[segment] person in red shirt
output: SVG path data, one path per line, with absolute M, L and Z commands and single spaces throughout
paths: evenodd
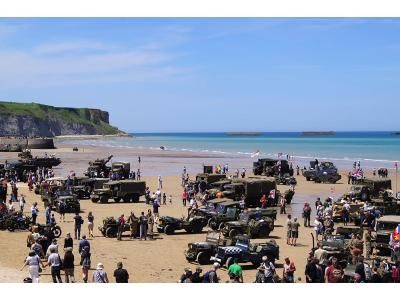
M 344 273 L 341 267 L 339 266 L 336 258 L 332 258 L 332 265 L 327 268 L 325 272 L 325 278 L 327 283 L 341 283 L 343 280 Z
M 186 190 L 184 190 L 182 194 L 182 200 L 183 206 L 186 206 L 187 198 L 188 196 Z
M 267 203 L 267 199 L 265 194 L 261 197 L 260 201 L 261 205 L 261 208 L 266 208 Z
M 397 262 L 396 265 L 397 266 L 393 268 L 392 273 L 392 277 L 393 283 L 400 283 L 400 262 Z
M 122 214 L 118 219 L 118 225 L 119 223 L 118 230 L 117 239 L 120 240 L 122 239 L 122 234 L 124 230 L 125 223 L 124 214 Z

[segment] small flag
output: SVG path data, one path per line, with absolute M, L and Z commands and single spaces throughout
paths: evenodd
M 269 197 L 271 198 L 275 198 L 275 189 L 271 190 L 269 193 Z

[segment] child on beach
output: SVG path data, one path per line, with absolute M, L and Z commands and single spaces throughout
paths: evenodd
M 169 195 L 169 202 L 172 206 L 172 195 Z

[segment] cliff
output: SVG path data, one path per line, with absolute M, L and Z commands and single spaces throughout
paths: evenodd
M 109 116 L 108 112 L 97 109 L 81 108 L 72 108 L 56 107 L 33 103 L 0 102 L 0 135 L 29 136 L 35 136 L 50 137 L 60 135 L 95 135 L 116 134 L 121 133 L 118 128 L 114 127 L 109 124 Z

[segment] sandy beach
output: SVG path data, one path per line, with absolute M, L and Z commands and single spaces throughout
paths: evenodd
M 92 247 L 92 269 L 99 262 L 103 263 L 112 283 L 116 281 L 112 277 L 117 262 L 121 261 L 129 272 L 131 282 L 177 282 L 185 267 L 196 267 L 187 263 L 183 253 L 188 243 L 205 240 L 207 227 L 201 234 L 178 233 L 169 237 L 163 234 L 156 235 L 155 240 L 147 241 L 131 240 L 127 235 L 120 241 L 103 237 L 97 228 L 105 217 L 112 216 L 117 217 L 123 213 L 127 216 L 132 210 L 137 215 L 151 207 L 146 205 L 142 196 L 140 203 L 131 204 L 121 203 L 96 204 L 88 200 L 81 200 L 81 214 L 84 218 L 83 232 L 87 232 L 87 215 L 89 211 L 94 212 L 95 238 L 90 240 Z M 142 178 L 150 188 L 151 192 L 157 189 L 157 175 L 163 175 L 163 192 L 173 196 L 173 203 L 160 207 L 160 215 L 179 217 L 186 216 L 187 208 L 182 206 L 180 198 L 182 192 L 180 175 L 184 165 L 192 177 L 201 171 L 202 163 L 215 165 L 229 163 L 231 172 L 238 168 L 247 168 L 247 174 L 251 175 L 251 162 L 256 159 L 241 160 L 216 154 L 200 154 L 160 151 L 91 147 L 80 148 L 78 152 L 72 152 L 72 145 L 63 145 L 51 151 L 33 150 L 33 155 L 54 154 L 62 159 L 62 164 L 54 169 L 56 176 L 66 176 L 72 169 L 80 176 L 88 165 L 88 161 L 114 154 L 113 161 L 129 161 L 133 170 L 139 168 L 137 158 L 141 155 L 141 166 Z M 19 271 L 28 252 L 26 245 L 27 232 L 16 232 L 0 231 L 0 247 L 3 251 L 0 260 L 0 282 L 20 282 L 29 275 L 26 267 L 23 273 Z M 280 247 L 280 259 L 277 264 L 279 276 L 282 276 L 282 263 L 285 256 L 294 261 L 297 268 L 295 276 L 297 282 L 305 282 L 304 271 L 307 256 L 312 246 L 311 229 L 301 227 L 297 247 L 286 245 L 286 216 L 279 215 L 270 238 L 276 240 Z M 317 197 L 324 198 L 331 195 L 335 198 L 349 190 L 346 174 L 346 170 L 342 170 L 342 179 L 336 184 L 318 184 L 306 181 L 304 177 L 297 176 L 296 194 L 287 212 L 299 218 L 302 225 L 301 212 L 304 202 L 314 203 Z M 25 212 L 29 213 L 32 203 L 38 201 L 40 210 L 38 222 L 43 224 L 45 220 L 43 203 L 38 195 L 28 191 L 26 184 L 18 183 L 19 192 L 26 196 Z M 66 214 L 66 223 L 60 223 L 63 233 L 59 240 L 61 245 L 67 232 L 73 233 L 73 214 Z M 74 240 L 75 276 L 78 282 L 82 282 L 81 270 L 79 265 L 78 241 Z M 244 265 L 244 282 L 251 282 L 255 280 L 256 270 L 250 265 Z M 41 277 L 41 282 L 51 282 L 50 269 L 46 268 Z M 17 159 L 17 153 L 3 153 L 3 159 Z M 225 269 L 221 269 L 218 274 L 223 281 L 229 280 Z M 212 266 L 203 266 L 203 272 L 208 271 Z M 279 186 L 280 191 L 286 190 L 288 186 Z M 56 215 L 57 222 L 60 216 Z M 93 269 L 89 274 L 90 279 Z

